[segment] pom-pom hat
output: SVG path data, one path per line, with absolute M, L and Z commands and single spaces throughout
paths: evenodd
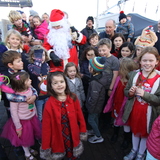
M 119 21 L 124 18 L 128 18 L 127 17 L 124 13 L 124 11 L 120 11 L 119 20 Z
M 51 11 L 50 18 L 50 22 L 51 26 L 58 26 L 63 24 L 64 16 L 64 12 L 60 11 L 62 10 L 55 9 Z
M 89 62 L 92 68 L 97 72 L 102 72 L 103 68 L 104 68 L 104 64 L 106 59 L 105 57 L 94 57 L 94 58 L 89 60 Z

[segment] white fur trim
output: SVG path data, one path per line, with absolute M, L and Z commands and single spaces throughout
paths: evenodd
M 79 35 L 79 36 L 77 40 L 75 41 L 78 43 L 80 43 L 81 42 L 83 38 L 83 34 L 79 32 L 78 31 Z
M 51 49 L 49 51 L 48 49 L 47 55 L 48 53 L 49 60 L 51 60 L 50 55 L 51 52 L 55 52 L 53 51 L 55 50 Z
M 88 135 L 87 133 L 80 133 L 80 140 L 85 141 L 87 141 Z
M 83 152 L 84 148 L 82 143 L 81 140 L 78 146 L 73 148 L 73 156 L 76 157 L 80 156 Z
M 60 25 L 61 27 L 62 23 L 63 25 L 64 19 L 61 19 L 61 20 L 53 22 L 49 21 L 51 22 L 49 22 L 51 26 L 59 26 Z

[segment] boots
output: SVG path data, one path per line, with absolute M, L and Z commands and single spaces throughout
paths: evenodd
M 124 132 L 124 136 L 123 141 L 121 145 L 122 150 L 123 149 L 127 149 L 129 145 L 130 137 L 130 132 Z
M 120 127 L 118 126 L 114 126 L 114 132 L 111 138 L 111 142 L 114 143 L 117 141 L 118 137 L 118 135 Z

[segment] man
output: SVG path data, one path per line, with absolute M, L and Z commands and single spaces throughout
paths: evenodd
M 160 55 L 160 19 L 158 22 L 158 27 L 157 25 L 158 29 L 156 33 L 156 35 L 158 39 L 154 46 L 155 47 L 156 47 Z
M 61 68 L 68 62 L 74 62 L 78 67 L 78 53 L 76 48 L 76 44 L 85 44 L 86 42 L 86 37 L 76 30 L 73 26 L 71 28 L 65 16 L 64 12 L 60 11 L 62 10 L 55 9 L 51 11 L 50 18 L 49 27 L 49 31 L 45 39 L 44 38 L 44 42 L 43 46 L 48 50 L 49 56 L 51 58 L 52 62 L 50 62 L 50 67 L 52 68 L 57 66 Z
M 79 58 L 81 56 L 85 48 L 90 45 L 89 40 L 90 35 L 93 33 L 97 33 L 96 30 L 95 31 L 93 24 L 94 26 L 94 18 L 91 16 L 89 16 L 86 21 L 86 26 L 81 32 L 82 34 L 86 36 L 87 40 L 87 43 L 83 45 L 79 46 Z
M 114 36 L 116 27 L 116 22 L 114 20 L 110 19 L 109 21 L 108 19 L 105 25 L 105 31 L 101 32 L 100 31 L 99 37 L 100 35 L 100 39 L 105 38 L 113 39 L 111 38 Z

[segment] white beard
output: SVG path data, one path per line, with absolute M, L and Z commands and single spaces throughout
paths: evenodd
M 71 41 L 70 29 L 68 24 L 67 24 L 62 27 L 63 28 L 57 29 L 57 30 L 53 28 L 49 25 L 49 27 L 48 27 L 50 31 L 49 32 L 47 36 L 47 40 L 50 45 L 52 46 L 55 53 L 59 58 L 64 60 L 70 58 L 69 49 L 72 46 Z

